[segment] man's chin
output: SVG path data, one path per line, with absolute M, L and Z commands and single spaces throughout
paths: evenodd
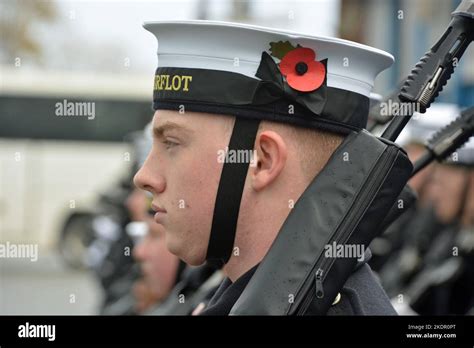
M 167 233 L 166 242 L 167 242 L 166 246 L 169 252 L 173 254 L 179 258 L 187 264 L 193 266 L 197 266 L 202 265 L 205 261 L 205 255 L 198 255 L 193 249 L 179 241 L 171 237 Z
M 179 242 L 175 241 L 168 231 L 167 230 L 165 236 L 166 240 L 166 247 L 170 253 L 171 253 L 179 257 L 179 253 L 180 249 L 179 246 Z
M 200 266 L 205 263 L 205 258 L 201 257 L 190 257 L 186 259 L 182 258 L 181 258 L 185 263 L 191 266 Z

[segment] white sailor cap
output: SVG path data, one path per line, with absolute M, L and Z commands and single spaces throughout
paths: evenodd
M 382 95 L 377 93 L 373 93 L 371 92 L 369 97 L 370 101 L 370 107 L 371 109 L 374 105 L 375 106 L 383 100 L 383 96 Z
M 457 105 L 448 103 L 433 103 L 427 111 L 423 114 L 415 112 L 407 125 L 398 137 L 397 143 L 399 143 L 403 146 L 412 143 L 424 144 L 434 133 L 455 119 L 460 115 L 460 110 Z
M 236 114 L 240 116 L 294 123 L 309 127 L 316 126 L 332 128 L 337 132 L 341 128 L 355 129 L 366 127 L 370 93 L 377 75 L 393 63 L 393 56 L 381 50 L 346 40 L 308 35 L 242 24 L 205 21 L 161 21 L 144 23 L 144 27 L 155 35 L 158 41 L 158 68 L 155 75 L 154 94 L 154 108 L 171 108 L 174 102 L 185 102 L 185 106 L 192 106 L 192 111 L 201 111 Z M 299 106 L 293 116 L 288 114 L 288 104 Z M 217 110 L 212 106 L 221 106 Z
M 397 142 L 403 146 L 411 144 L 425 144 L 438 131 L 452 122 L 460 116 L 461 110 L 456 104 L 446 103 L 433 103 L 430 107 L 424 114 L 416 113 L 413 116 L 398 138 Z M 474 138 L 471 138 L 465 145 L 456 151 L 455 160 L 448 159 L 446 163 L 464 165 L 470 166 L 474 164 Z

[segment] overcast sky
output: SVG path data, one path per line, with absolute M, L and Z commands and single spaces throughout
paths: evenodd
M 102 70 L 119 71 L 123 68 L 134 72 L 147 73 L 154 71 L 156 63 L 156 44 L 154 36 L 142 28 L 143 21 L 196 19 L 199 13 L 198 8 L 203 3 L 198 0 L 112 1 L 107 0 L 97 1 L 62 1 L 55 1 L 58 11 L 58 17 L 55 23 L 42 25 L 34 33 L 43 46 L 45 55 L 43 66 L 47 68 L 81 70 Z M 297 1 L 277 0 L 251 1 L 249 20 L 244 21 L 264 26 L 283 28 L 320 35 L 330 36 L 336 34 L 339 15 L 339 1 L 323 0 L 307 0 Z M 207 0 L 207 18 L 213 20 L 232 20 L 231 14 L 232 6 L 231 1 L 221 0 Z M 125 68 L 124 63 L 127 59 L 131 64 Z

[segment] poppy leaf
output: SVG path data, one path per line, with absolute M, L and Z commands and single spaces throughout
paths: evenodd
M 289 41 L 280 41 L 278 42 L 271 42 L 270 45 L 271 49 L 270 47 L 271 54 L 272 56 L 281 60 L 287 53 L 295 49 L 296 47 L 292 45 Z

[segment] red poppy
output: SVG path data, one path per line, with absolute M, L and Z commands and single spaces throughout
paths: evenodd
M 303 92 L 308 92 L 313 91 L 320 87 L 323 83 L 325 78 L 325 66 L 320 62 L 315 60 L 316 56 L 315 52 L 309 48 L 299 47 L 289 51 L 281 60 L 280 65 L 280 70 L 285 77 L 289 86 L 296 90 Z

